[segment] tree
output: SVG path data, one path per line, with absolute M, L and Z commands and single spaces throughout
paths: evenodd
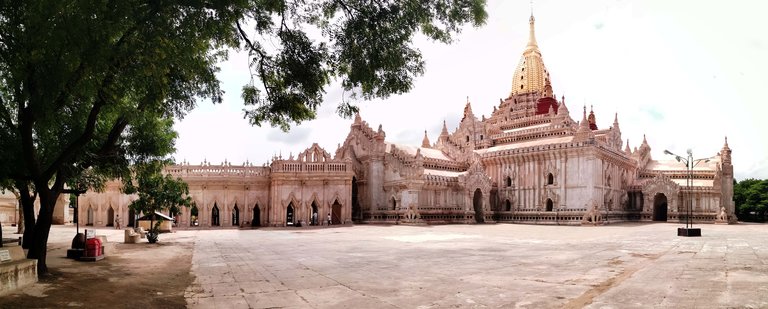
M 738 217 L 745 221 L 755 221 L 764 222 L 766 219 L 766 212 L 768 212 L 768 180 L 746 179 L 734 184 L 734 200 L 736 207 Z
M 142 213 L 150 216 L 150 230 L 147 235 L 150 243 L 156 242 L 159 234 L 159 228 L 162 222 L 162 217 L 155 223 L 156 212 L 168 211 L 171 213 L 178 213 L 181 207 L 190 207 L 193 203 L 189 194 L 188 185 L 180 178 L 175 178 L 169 174 L 163 174 L 163 166 L 172 162 L 166 161 L 155 160 L 148 162 L 134 165 L 135 181 L 127 179 L 123 183 L 123 191 L 128 194 L 138 194 L 138 199 L 134 200 L 129 206 L 137 213 Z
M 110 178 L 129 177 L 129 165 L 163 158 L 171 140 L 155 137 L 163 134 L 163 122 L 182 118 L 202 98 L 220 102 L 222 94 L 216 75 L 218 62 L 225 58 L 228 48 L 246 48 L 251 54 L 252 82 L 243 87 L 242 97 L 249 107 L 244 114 L 253 125 L 269 124 L 287 130 L 289 125 L 313 118 L 327 86 L 335 79 L 356 98 L 368 99 L 406 92 L 411 89 L 415 77 L 423 72 L 424 62 L 411 40 L 419 34 L 447 44 L 465 23 L 482 24 L 486 17 L 485 0 L 382 0 L 378 1 L 342 0 L 293 1 L 281 0 L 218 0 L 100 1 L 8 0 L 0 2 L 0 158 L 0 180 L 12 183 L 19 193 L 25 216 L 25 238 L 28 242 L 28 257 L 38 259 L 38 273 L 43 276 L 48 270 L 45 262 L 48 238 L 55 201 L 68 184 L 84 183 L 97 185 Z M 350 116 L 356 109 L 352 101 L 345 100 L 338 105 L 339 114 Z M 40 210 L 35 219 L 33 211 L 34 196 L 40 199 Z

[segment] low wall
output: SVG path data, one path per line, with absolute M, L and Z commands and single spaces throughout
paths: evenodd
M 37 260 L 31 259 L 26 259 L 23 249 L 17 246 L 5 246 L 0 249 L 0 256 L 4 256 L 7 250 L 12 260 L 0 263 L 0 296 L 6 295 L 16 290 L 37 282 L 38 277 L 37 270 Z

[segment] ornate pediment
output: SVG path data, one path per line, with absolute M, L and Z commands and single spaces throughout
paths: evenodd
M 331 155 L 316 143 L 312 143 L 314 144 L 298 155 L 297 161 L 306 162 L 328 162 L 332 160 Z

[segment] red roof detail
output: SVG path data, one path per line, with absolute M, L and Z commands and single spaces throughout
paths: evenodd
M 536 115 L 547 114 L 548 114 L 550 106 L 552 107 L 555 113 L 557 113 L 558 109 L 558 104 L 556 100 L 556 99 L 548 97 L 543 97 L 538 100 L 536 108 Z

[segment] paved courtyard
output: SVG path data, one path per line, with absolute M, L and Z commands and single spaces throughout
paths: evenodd
M 196 234 L 192 271 L 196 281 L 186 292 L 187 304 L 193 308 L 257 308 L 280 307 L 311 308 L 439 308 L 458 307 L 549 308 L 558 307 L 581 308 L 669 308 L 768 307 L 768 225 L 702 225 L 703 238 L 683 238 L 675 236 L 678 224 L 657 223 L 578 227 L 503 224 L 491 225 L 398 226 L 363 226 L 310 229 L 211 230 L 178 232 Z

